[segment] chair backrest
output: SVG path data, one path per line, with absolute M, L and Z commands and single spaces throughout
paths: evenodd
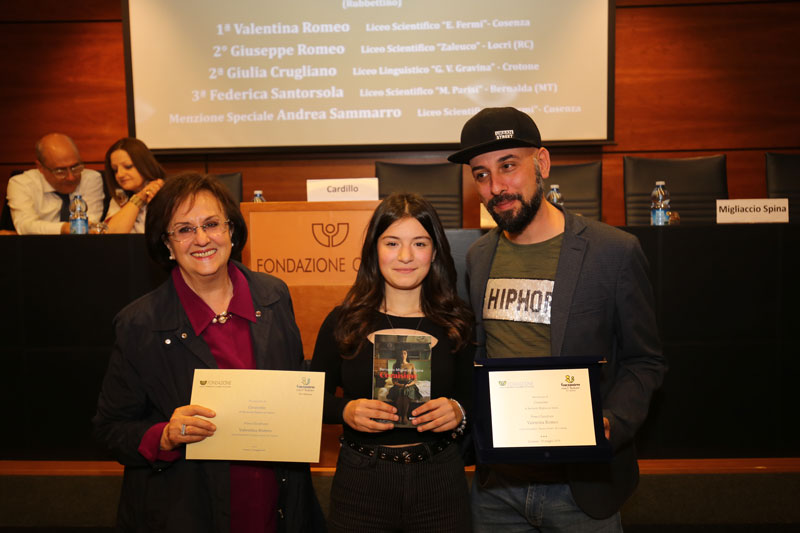
M 214 174 L 212 175 L 224 184 L 229 191 L 233 199 L 237 204 L 241 203 L 243 198 L 242 181 L 242 172 L 232 172 L 234 173 Z
M 766 175 L 767 193 L 769 198 L 789 198 L 789 222 L 800 222 L 800 154 L 784 154 L 767 152 L 765 156 L 766 162 Z
M 379 195 L 381 199 L 394 192 L 412 192 L 420 194 L 434 206 L 445 228 L 462 228 L 462 165 L 451 163 L 409 164 L 377 161 L 375 165 L 375 173 L 379 180 Z
M 103 186 L 104 197 L 103 201 L 102 212 L 100 219 L 101 221 L 105 221 L 109 210 L 111 199 L 116 191 L 109 190 L 108 185 L 105 178 L 105 169 L 101 169 L 96 171 L 100 173 Z
M 2 210 L 0 213 L 0 230 L 16 231 L 10 209 L 7 197 L 6 198 Z M 10 177 L 21 174 L 25 171 L 23 170 L 15 169 L 10 172 Z
M 657 180 L 664 180 L 670 195 L 670 207 L 679 212 L 681 224 L 712 224 L 716 222 L 716 199 L 727 199 L 726 155 L 719 155 L 690 158 L 659 159 L 624 156 L 623 172 L 625 197 L 626 225 L 648 225 L 650 221 L 650 195 Z
M 544 182 L 545 196 L 551 185 L 558 184 L 564 200 L 564 207 L 572 212 L 594 220 L 600 220 L 602 212 L 602 165 L 600 161 L 590 163 L 566 165 L 553 165 L 550 169 L 550 177 Z
M 5 199 L 3 207 L 0 213 L 0 230 L 16 231 L 11 214 L 10 208 L 7 199 Z

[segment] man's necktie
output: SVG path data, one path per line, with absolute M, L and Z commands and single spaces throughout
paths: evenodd
M 53 191 L 56 195 L 60 197 L 62 201 L 62 204 L 60 212 L 60 221 L 65 222 L 69 221 L 70 211 L 70 198 L 69 194 L 61 193 Z

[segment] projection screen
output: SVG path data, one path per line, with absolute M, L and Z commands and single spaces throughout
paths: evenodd
M 294 0 L 287 2 L 258 0 L 135 0 L 126 2 L 125 21 L 129 130 L 155 150 L 338 149 L 402 148 L 408 146 L 453 147 L 464 121 L 485 106 L 514 106 L 532 115 L 548 143 L 605 143 L 613 138 L 613 3 L 608 0 L 496 0 L 485 2 L 442 0 Z

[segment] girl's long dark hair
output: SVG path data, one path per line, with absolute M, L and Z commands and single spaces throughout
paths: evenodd
M 448 241 L 439 217 L 431 204 L 419 195 L 411 193 L 394 193 L 384 199 L 376 209 L 369 223 L 361 254 L 361 261 L 355 282 L 344 299 L 335 335 L 340 351 L 346 357 L 356 356 L 368 334 L 375 330 L 376 325 L 375 313 L 383 304 L 385 282 L 379 268 L 377 243 L 379 238 L 391 224 L 405 217 L 411 217 L 417 220 L 431 237 L 435 254 L 429 271 L 422 284 L 420 298 L 420 306 L 425 317 L 444 328 L 453 346 L 453 352 L 458 351 L 471 341 L 473 325 L 473 312 L 457 294 L 457 276 Z

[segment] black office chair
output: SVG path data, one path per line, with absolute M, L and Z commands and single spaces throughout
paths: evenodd
M 0 230 L 16 231 L 7 198 L 6 196 L 2 210 L 0 213 Z M 10 177 L 20 174 L 24 172 L 24 170 L 19 170 L 18 169 L 10 171 Z
M 769 198 L 789 198 L 789 222 L 800 222 L 800 154 L 784 154 L 767 152 L 765 156 L 766 162 L 766 174 L 767 194 Z
M 670 207 L 679 212 L 681 224 L 712 224 L 716 222 L 716 199 L 728 199 L 726 167 L 726 155 L 721 155 L 687 158 L 661 159 L 623 156 L 623 169 L 626 217 L 626 225 L 650 225 L 650 195 L 657 180 L 664 180 L 670 195 Z
M 243 201 L 242 178 L 242 172 L 234 172 L 232 173 L 216 174 L 212 175 L 215 177 L 226 186 L 234 201 L 238 204 Z
M 564 207 L 571 212 L 595 220 L 600 220 L 602 212 L 602 165 L 600 161 L 590 163 L 566 165 L 553 165 L 550 169 L 550 176 L 544 183 L 546 195 L 550 185 L 558 184 L 564 199 Z
M 11 214 L 9 204 L 6 198 L 4 205 L 0 214 L 0 230 L 16 231 Z
M 108 189 L 108 185 L 105 178 L 105 169 L 100 169 L 96 171 L 100 173 L 103 186 L 104 197 L 103 201 L 102 212 L 100 219 L 102 221 L 106 220 L 110 205 L 110 202 L 115 192 Z
M 375 173 L 379 180 L 379 195 L 381 199 L 394 192 L 412 192 L 420 194 L 434 206 L 445 228 L 462 228 L 462 165 L 454 164 L 449 162 L 420 164 L 411 164 L 377 161 L 375 165 Z

